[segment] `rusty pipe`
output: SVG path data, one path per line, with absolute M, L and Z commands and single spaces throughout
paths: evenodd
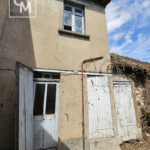
M 85 150 L 85 132 L 84 119 L 84 84 L 83 71 L 83 67 L 84 63 L 90 61 L 104 58 L 101 56 L 102 57 L 98 57 L 87 59 L 82 61 L 82 119 L 83 131 L 82 129 L 83 137 L 83 150 Z

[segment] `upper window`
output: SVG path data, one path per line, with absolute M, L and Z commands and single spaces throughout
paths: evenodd
M 80 33 L 84 33 L 84 12 L 82 8 L 79 8 L 75 6 L 71 5 L 69 5 L 65 4 L 64 6 L 64 10 L 63 25 L 63 29 L 66 30 L 72 31 Z

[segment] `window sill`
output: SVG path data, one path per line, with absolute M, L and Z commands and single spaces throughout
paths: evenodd
M 86 34 L 79 33 L 71 31 L 64 30 L 62 29 L 58 29 L 58 32 L 61 33 L 67 34 L 80 37 L 90 39 L 90 35 Z

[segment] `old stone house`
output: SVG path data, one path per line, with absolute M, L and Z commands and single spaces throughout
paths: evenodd
M 137 103 L 138 107 L 137 115 L 139 115 L 142 131 L 141 140 L 143 135 L 143 140 L 145 140 L 147 141 L 147 145 L 149 145 L 148 140 L 150 137 L 150 63 L 146 62 L 140 61 L 139 60 L 123 56 L 116 54 L 111 53 L 111 62 L 109 66 L 108 67 L 111 71 L 112 69 L 113 74 L 117 74 L 124 75 L 132 82 L 134 83 L 134 88 L 132 89 L 132 93 L 134 93 L 136 101 L 135 102 Z M 124 144 L 123 147 L 125 146 Z M 136 107 L 135 109 L 137 109 Z
M 0 5 L 0 98 L 0 150 L 37 150 L 41 149 L 82 150 L 108 149 L 120 150 L 119 144 L 130 139 L 138 139 L 142 138 L 140 122 L 136 100 L 136 95 L 132 92 L 134 89 L 134 83 L 124 75 L 116 75 L 107 67 L 110 63 L 110 56 L 107 29 L 106 23 L 105 8 L 111 0 L 36 0 L 36 6 L 32 12 L 36 12 L 36 17 L 32 17 L 32 13 L 28 10 L 20 13 L 19 8 L 22 1 L 26 4 L 31 1 L 32 5 L 35 0 L 1 0 Z

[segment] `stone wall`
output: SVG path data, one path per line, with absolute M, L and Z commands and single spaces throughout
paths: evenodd
M 138 110 L 141 124 L 141 126 L 143 134 L 143 137 L 146 141 L 146 139 L 150 139 L 150 129 L 149 131 L 150 123 L 149 124 L 150 116 L 150 109 L 149 105 L 150 107 L 149 102 L 149 93 L 146 92 L 149 92 L 149 80 L 147 81 L 144 82 L 146 83 L 142 82 L 135 82 L 135 88 L 136 98 L 138 106 Z M 143 96 L 147 93 L 148 94 L 147 97 Z
M 136 98 L 138 105 L 139 116 L 141 119 L 141 109 L 143 105 L 144 107 L 144 102 L 145 100 L 143 96 L 143 92 L 144 88 L 142 84 L 136 83 L 135 84 L 135 88 Z

